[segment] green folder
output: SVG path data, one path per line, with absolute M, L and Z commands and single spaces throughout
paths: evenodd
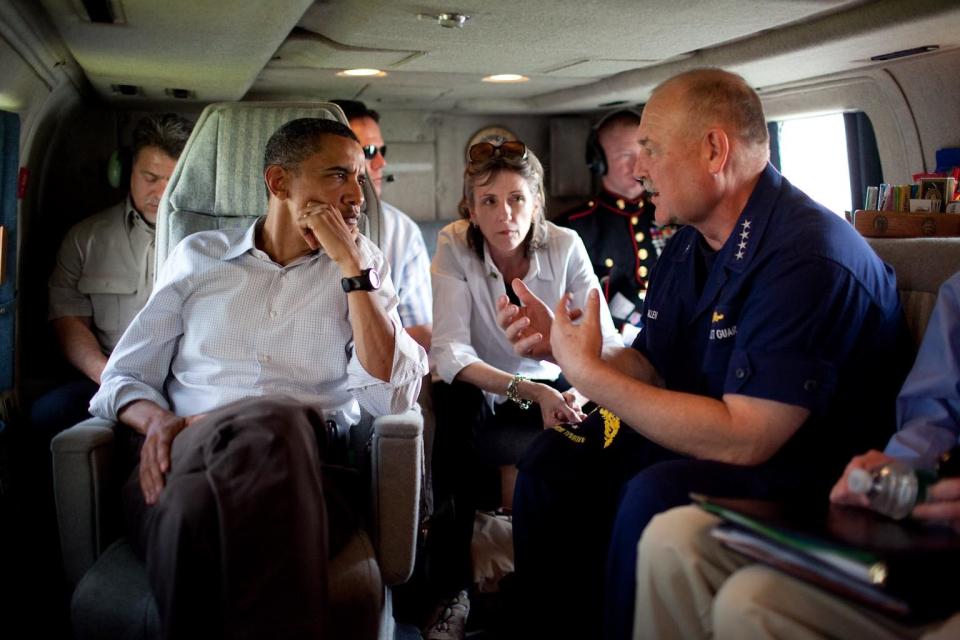
M 863 509 L 833 505 L 826 502 L 785 502 L 718 498 L 691 494 L 692 499 L 703 509 L 720 517 L 724 522 L 712 532 L 722 543 L 742 554 L 857 602 L 871 606 L 887 614 L 919 622 L 938 619 L 960 608 L 960 601 L 952 590 L 938 586 L 960 575 L 960 536 L 950 528 L 926 525 L 915 521 L 894 521 Z

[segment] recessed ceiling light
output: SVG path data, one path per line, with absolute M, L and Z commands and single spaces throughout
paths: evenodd
M 386 75 L 385 72 L 378 69 L 366 68 L 359 68 L 355 69 L 349 69 L 338 72 L 338 76 L 363 77 L 382 77 Z
M 529 80 L 529 78 L 525 76 L 517 74 L 496 74 L 484 77 L 481 81 L 496 83 L 514 83 L 525 82 Z

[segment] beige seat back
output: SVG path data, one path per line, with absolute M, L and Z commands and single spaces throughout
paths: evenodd
M 900 298 L 908 324 L 917 346 L 922 338 L 931 314 L 940 285 L 960 269 L 960 238 L 871 238 L 867 240 L 880 258 L 893 267 L 896 273 Z
M 158 215 L 156 248 L 157 272 L 175 245 L 186 236 L 204 230 L 246 227 L 266 212 L 267 198 L 262 162 L 267 141 L 281 125 L 298 118 L 309 117 L 333 119 L 348 124 L 339 106 L 329 103 L 256 102 L 252 103 L 221 103 L 209 105 L 202 113 L 171 177 L 161 202 Z M 365 209 L 363 234 L 379 246 L 381 213 L 380 202 L 370 182 L 364 185 Z

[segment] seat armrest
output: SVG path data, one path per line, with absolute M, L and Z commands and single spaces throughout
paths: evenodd
M 113 462 L 114 422 L 92 417 L 58 434 L 51 442 L 54 497 L 65 575 L 72 590 L 108 544 L 105 522 L 105 504 Z
M 383 583 L 389 586 L 403 583 L 411 576 L 414 566 L 419 518 L 420 493 L 423 468 L 423 419 L 418 409 L 403 414 L 379 417 L 375 420 L 371 454 L 372 498 L 372 511 L 374 523 L 374 537 Z

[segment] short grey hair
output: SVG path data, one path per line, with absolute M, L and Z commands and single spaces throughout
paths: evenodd
M 685 91 L 688 122 L 702 126 L 713 121 L 719 121 L 730 126 L 733 133 L 746 142 L 759 146 L 769 146 L 769 134 L 761 101 L 758 95 L 741 76 L 718 68 L 702 68 L 685 72 L 671 78 L 654 89 L 651 98 L 665 87 L 679 84 Z

